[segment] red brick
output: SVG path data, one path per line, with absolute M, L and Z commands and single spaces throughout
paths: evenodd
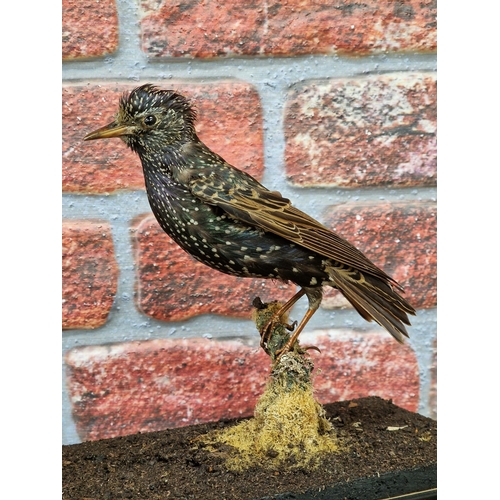
M 297 186 L 334 186 L 347 187 L 391 185 L 395 186 L 436 185 L 436 75 L 428 73 L 393 73 L 349 79 L 330 79 L 311 81 L 294 86 L 290 91 L 285 113 L 286 169 L 289 180 Z
M 141 0 L 143 16 L 141 22 L 143 49 L 150 55 L 166 57 L 186 56 L 208 58 L 238 55 L 253 56 L 271 55 L 275 56 L 344 53 L 355 55 L 383 53 L 390 51 L 436 51 L 436 1 L 381 2 L 374 0 L 367 0 L 362 3 L 352 1 L 330 2 L 305 2 L 301 0 L 289 0 L 285 2 L 242 2 L 235 0 L 208 0 L 201 2 L 179 2 L 175 0 L 164 0 L 160 2 Z
M 118 139 L 85 142 L 81 141 L 87 133 L 110 122 L 117 112 L 119 98 L 124 91 L 132 91 L 138 84 L 115 84 L 80 86 L 66 85 L 63 90 L 63 192 L 101 193 L 127 189 L 131 190 L 144 189 L 144 181 L 139 158 Z M 263 176 L 263 145 L 262 112 L 259 96 L 255 88 L 245 82 L 224 81 L 198 84 L 168 81 L 155 83 L 161 88 L 177 90 L 191 99 L 200 114 L 197 129 L 200 139 L 229 162 L 259 179 Z
M 408 344 L 402 345 L 396 342 L 390 334 L 381 330 L 374 330 L 364 333 L 344 329 L 332 330 L 316 330 L 310 333 L 301 334 L 301 345 L 316 345 L 321 351 L 320 355 L 311 350 L 315 365 L 314 389 L 320 403 L 325 403 L 375 395 L 387 399 L 392 399 L 395 404 L 411 411 L 417 411 L 420 397 L 420 385 L 418 361 L 415 353 Z
M 437 301 L 437 208 L 434 202 L 372 202 L 354 203 L 328 207 L 325 224 L 360 249 L 378 266 L 402 285 L 405 289 L 404 297 L 416 308 L 435 308 Z M 345 299 L 339 300 L 339 293 L 332 290 L 325 293 L 324 308 L 346 305 Z
M 270 361 L 260 348 L 250 347 L 236 341 L 220 341 L 201 339 L 163 339 L 102 346 L 92 346 L 73 349 L 66 354 L 67 383 L 78 434 L 82 440 L 93 440 L 252 415 L 258 397 L 262 394 L 269 373 Z M 361 396 L 378 395 L 412 411 L 417 410 L 419 395 L 419 372 L 415 354 L 409 347 L 397 344 L 388 334 L 373 332 L 363 334 L 346 331 L 320 331 L 315 335 L 306 335 L 305 340 L 322 348 L 322 354 L 312 353 L 316 366 L 314 383 L 318 399 L 324 403 Z
M 110 225 L 102 221 L 80 220 L 68 220 L 63 222 L 63 253 L 62 257 L 63 329 L 92 329 L 103 325 L 106 321 L 116 295 L 117 287 L 118 268 L 115 258 Z
M 79 58 L 101 57 L 116 51 L 118 47 L 118 19 L 115 0 L 62 0 L 62 54 L 64 60 Z
M 195 260 L 185 252 L 161 229 L 152 214 L 136 218 L 133 235 L 134 251 L 137 270 L 136 298 L 139 309 L 145 314 L 159 320 L 168 321 L 177 321 L 203 314 L 216 314 L 244 318 L 250 318 L 253 299 L 258 296 L 264 301 L 278 300 L 285 301 L 295 293 L 296 287 L 276 281 L 248 278 L 238 278 L 221 273 Z

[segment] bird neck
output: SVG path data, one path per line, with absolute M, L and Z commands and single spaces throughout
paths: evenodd
M 213 157 L 215 154 L 210 151 L 208 147 L 203 144 L 195 135 L 191 140 L 178 144 L 174 147 L 168 147 L 163 152 L 164 163 L 167 165 L 172 178 L 177 182 L 184 184 L 188 184 L 191 178 L 198 172 L 205 169 L 210 166 L 206 161 L 207 156 Z
M 195 136 L 187 140 L 178 141 L 165 145 L 161 148 L 148 149 L 138 148 L 137 151 L 141 159 L 145 173 L 158 174 L 168 177 L 178 183 L 186 183 L 193 170 L 197 168 L 196 159 L 196 152 L 207 147 Z

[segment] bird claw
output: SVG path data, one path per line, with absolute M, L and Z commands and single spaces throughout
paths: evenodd
M 269 351 L 267 347 L 267 344 L 269 340 L 270 336 L 270 332 L 268 328 L 268 324 L 262 329 L 261 333 L 261 337 L 260 346 L 266 353 L 267 354 L 269 354 Z
M 306 351 L 311 350 L 315 350 L 320 353 L 321 353 L 321 350 L 316 346 L 313 345 L 309 346 L 305 346 L 301 348 Z
M 276 324 L 276 320 L 270 320 L 262 330 L 261 335 L 260 347 L 266 352 L 266 354 L 270 355 L 270 352 L 267 346 L 268 343 L 271 337 L 272 332 Z
M 283 354 L 292 350 L 293 346 L 288 343 L 276 352 L 275 362 L 277 363 Z M 321 350 L 316 346 L 312 345 L 310 346 L 298 347 L 298 352 L 302 351 L 315 350 L 321 354 Z

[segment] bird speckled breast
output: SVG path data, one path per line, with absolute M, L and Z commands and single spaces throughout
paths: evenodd
M 285 281 L 292 280 L 300 286 L 321 286 L 324 281 L 329 281 L 329 275 L 320 271 L 324 257 L 307 250 L 271 233 L 244 224 L 230 217 L 217 207 L 204 204 L 182 185 L 175 182 L 167 175 L 163 175 L 158 172 L 145 171 L 146 188 L 151 208 L 161 227 L 172 239 L 188 253 L 201 262 L 224 273 L 237 276 L 273 278 Z M 307 275 L 306 280 L 300 278 Z

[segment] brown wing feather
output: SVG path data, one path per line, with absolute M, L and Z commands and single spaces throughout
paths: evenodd
M 240 220 L 257 226 L 342 264 L 358 269 L 391 282 L 399 288 L 401 288 L 396 282 L 374 264 L 359 250 L 336 233 L 330 230 L 300 210 L 292 206 L 290 201 L 277 192 L 268 190 L 249 175 L 238 171 L 238 183 L 230 183 L 221 177 L 217 171 L 206 172 L 206 176 L 197 169 L 196 174 L 190 179 L 189 184 L 192 193 L 205 202 L 219 206 L 232 216 Z M 234 167 L 227 165 L 230 169 Z

